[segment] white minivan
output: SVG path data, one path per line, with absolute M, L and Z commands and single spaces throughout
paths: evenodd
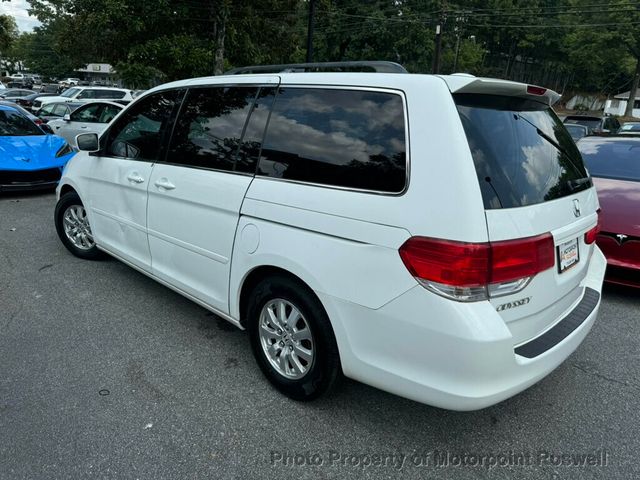
M 356 72 L 292 72 L 230 75 L 178 81 L 153 88 L 124 109 L 101 136 L 85 133 L 76 138 L 81 152 L 70 161 L 58 186 L 55 224 L 62 243 L 77 257 L 96 260 L 106 252 L 247 331 L 257 363 L 271 383 L 291 398 L 308 401 L 327 391 L 341 374 L 387 391 L 427 404 L 454 410 L 473 410 L 492 405 L 529 387 L 561 364 L 583 341 L 597 317 L 606 261 L 594 242 L 598 227 L 598 201 L 592 181 L 567 130 L 549 107 L 559 95 L 540 87 L 467 75 L 438 76 L 400 73 Z

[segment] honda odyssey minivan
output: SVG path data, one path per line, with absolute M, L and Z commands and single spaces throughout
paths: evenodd
M 472 410 L 489 406 L 520 392 L 549 374 L 579 346 L 596 320 L 606 262 L 596 243 L 599 207 L 595 189 L 573 140 L 550 107 L 559 95 L 541 87 L 464 75 L 438 76 L 403 73 L 396 64 L 398 73 L 341 72 L 238 74 L 173 82 L 151 89 L 122 111 L 102 135 L 83 134 L 76 137 L 80 152 L 68 164 L 58 187 L 55 223 L 61 242 L 76 256 L 94 260 L 108 253 L 248 332 L 257 364 L 275 387 L 293 399 L 310 400 L 328 391 L 341 374 L 400 396 L 447 409 Z

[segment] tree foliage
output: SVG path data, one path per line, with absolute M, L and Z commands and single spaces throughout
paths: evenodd
M 316 0 L 316 17 L 314 37 L 314 61 L 360 60 L 388 60 L 402 63 L 409 71 L 428 73 L 432 70 L 436 24 L 442 28 L 441 73 L 461 71 L 540 84 L 561 90 L 574 89 L 612 93 L 630 85 L 640 56 L 640 7 L 626 0 L 514 0 Z M 33 68 L 53 73 L 91 62 L 110 62 L 130 85 L 144 86 L 161 81 L 218 73 L 231 66 L 304 61 L 306 51 L 307 16 L 310 0 L 270 0 L 234 2 L 226 0 L 30 0 L 31 12 L 44 24 L 32 34 L 20 36 L 16 49 Z M 0 49 L 3 40 L 0 22 Z
M 3 70 L 3 66 L 7 67 L 7 64 L 12 63 L 9 58 L 11 49 L 18 37 L 18 29 L 15 21 L 12 16 L 4 15 L 0 15 L 0 70 Z

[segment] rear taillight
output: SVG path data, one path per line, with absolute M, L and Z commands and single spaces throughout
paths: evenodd
M 597 236 L 601 230 L 600 215 L 601 211 L 599 208 L 597 211 L 597 225 L 585 233 L 585 235 L 584 240 L 586 244 L 591 244 L 595 242 L 597 237 Z
M 34 120 L 34 123 L 37 125 L 41 125 L 43 124 L 43 120 L 39 118 L 38 118 Z
M 555 262 L 555 254 L 553 238 L 550 232 L 539 236 L 497 242 L 469 243 L 422 237 L 413 237 L 406 241 L 399 249 L 400 256 L 410 273 L 425 287 L 443 296 L 461 301 L 474 301 L 514 293 L 524 288 L 533 276 L 554 266 Z

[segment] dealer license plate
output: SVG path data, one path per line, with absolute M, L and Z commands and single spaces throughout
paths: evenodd
M 579 262 L 579 254 L 578 239 L 576 238 L 558 245 L 557 249 L 559 272 L 562 273 L 573 266 Z

